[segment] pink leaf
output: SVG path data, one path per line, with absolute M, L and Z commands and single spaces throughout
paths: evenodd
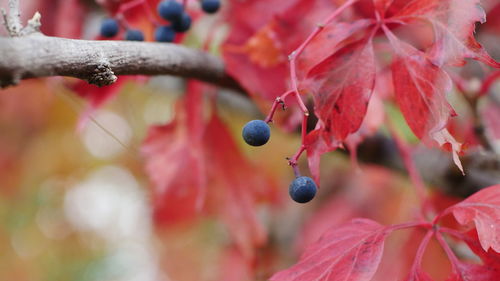
M 484 251 L 482 247 L 476 230 L 472 230 L 464 235 L 465 239 L 464 240 L 472 251 L 481 259 L 484 265 L 491 268 L 495 268 L 500 274 L 500 254 L 490 249 L 488 251 Z
M 450 151 L 451 149 L 453 161 L 463 174 L 464 174 L 464 170 L 460 160 L 459 158 L 459 154 L 462 150 L 462 145 L 455 140 L 455 139 L 449 132 L 449 131 L 445 128 L 441 130 L 440 131 L 431 133 L 431 137 L 442 147 L 448 148 Z
M 452 273 L 452 275 L 445 281 L 492 281 L 500 279 L 500 269 L 496 268 L 490 266 L 459 262 L 456 266 L 456 272 Z
M 500 252 L 500 185 L 496 185 L 483 189 L 465 200 L 449 208 L 450 212 L 452 210 L 455 217 L 460 224 L 467 224 L 474 222 L 482 248 L 486 251 L 491 247 L 495 252 Z
M 455 270 L 447 280 L 448 281 L 466 281 L 470 280 L 485 281 L 491 281 L 500 279 L 500 254 L 495 252 L 492 250 L 484 251 L 480 243 L 479 239 L 475 230 L 473 230 L 464 235 L 464 240 L 472 251 L 482 260 L 483 264 L 476 264 L 459 261 L 455 264 Z
M 384 246 L 384 241 L 389 232 L 385 227 L 371 220 L 365 219 L 355 219 L 343 226 L 333 228 L 328 231 L 315 243 L 310 246 L 301 257 L 298 263 L 288 269 L 279 272 L 272 276 L 271 280 L 273 281 L 326 280 L 330 281 L 337 280 L 356 281 L 371 280 L 376 271 L 381 260 Z
M 416 19 L 430 22 L 434 30 L 435 38 L 434 43 L 430 51 L 433 63 L 435 63 L 439 66 L 446 64 L 462 65 L 465 63 L 464 58 L 472 58 L 494 67 L 500 67 L 500 63 L 493 60 L 476 40 L 473 36 L 476 22 L 484 23 L 486 19 L 484 10 L 479 5 L 480 0 L 413 0 L 394 16 L 394 19 L 406 22 L 410 22 Z

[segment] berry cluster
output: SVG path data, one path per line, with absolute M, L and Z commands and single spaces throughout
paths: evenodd
M 192 22 L 191 16 L 188 14 L 183 5 L 175 0 L 162 0 L 157 7 L 157 14 L 164 20 L 168 21 L 169 25 L 157 24 L 154 34 L 155 41 L 160 42 L 173 42 L 177 33 L 184 33 L 190 29 Z M 109 18 L 102 21 L 100 33 L 102 37 L 109 38 L 115 37 L 119 32 L 121 22 L 113 18 Z M 212 14 L 218 11 L 220 7 L 220 0 L 201 0 L 201 9 L 208 14 Z M 125 40 L 136 41 L 144 41 L 144 35 L 141 30 L 125 27 Z M 121 24 L 122 26 L 126 26 L 126 24 Z
M 295 163 L 291 163 L 292 167 L 293 166 L 296 178 L 289 186 L 289 194 L 291 198 L 295 201 L 299 203 L 306 203 L 313 199 L 316 195 L 317 187 L 314 181 L 309 177 L 304 176 L 300 176 Z M 270 138 L 270 128 L 267 122 L 271 122 L 269 117 L 267 121 L 257 120 L 253 120 L 247 123 L 244 127 L 242 133 L 243 138 L 246 143 L 252 146 L 261 146 L 267 143 Z

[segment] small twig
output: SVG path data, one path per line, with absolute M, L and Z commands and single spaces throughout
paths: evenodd
M 23 26 L 21 22 L 21 18 L 18 0 L 9 0 L 8 5 L 8 12 L 7 12 L 3 9 L 2 8 L 2 13 L 4 20 L 4 24 L 8 32 L 11 37 L 17 37 L 22 36 L 22 34 Z
M 22 36 L 25 36 L 34 33 L 40 32 L 41 22 L 41 16 L 39 12 L 36 12 L 33 17 L 29 20 L 28 19 L 28 24 L 26 25 L 22 31 Z

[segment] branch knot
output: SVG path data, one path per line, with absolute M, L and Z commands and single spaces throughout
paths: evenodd
M 108 62 L 104 62 L 100 64 L 95 67 L 94 72 L 88 80 L 88 83 L 96 85 L 100 87 L 110 85 L 117 81 L 117 77 L 112 70 Z

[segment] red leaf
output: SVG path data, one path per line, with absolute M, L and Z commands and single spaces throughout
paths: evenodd
M 297 74 L 300 80 L 305 78 L 312 68 L 330 57 L 347 44 L 348 40 L 353 41 L 352 38 L 372 24 L 371 20 L 364 19 L 360 19 L 350 22 L 334 22 L 325 26 L 322 31 L 311 40 L 300 56 L 298 56 L 296 64 L 297 68 Z M 288 30 L 282 30 L 283 37 L 290 32 Z
M 358 166 L 356 156 L 357 158 L 357 148 L 360 143 L 367 137 L 372 135 L 376 133 L 376 132 L 384 122 L 384 106 L 381 98 L 373 95 L 370 101 L 368 107 L 365 117 L 358 131 L 350 135 L 346 138 L 345 143 L 349 150 L 353 164 L 356 168 Z
M 346 46 L 313 68 L 308 74 L 309 83 L 308 84 L 314 98 L 315 106 L 315 112 L 318 117 L 324 124 L 326 130 L 339 141 L 343 141 L 349 134 L 358 130 L 364 118 L 375 83 L 375 61 L 371 37 L 355 42 Z
M 458 204 L 450 207 L 449 211 L 452 211 L 455 217 L 460 224 L 468 224 L 474 221 L 482 248 L 487 252 L 490 247 L 495 251 L 500 253 L 500 185 L 495 185 L 481 190 Z
M 393 62 L 392 67 L 393 80 L 396 100 L 408 124 L 417 137 L 421 139 L 425 139 L 429 138 L 431 132 L 438 132 L 444 128 L 450 116 L 455 115 L 455 113 L 445 98 L 445 94 L 451 90 L 452 84 L 448 75 L 440 68 L 431 63 L 426 57 L 424 53 L 395 37 L 388 29 L 384 29 L 392 45 L 396 52 L 396 56 Z
M 260 171 L 248 163 L 236 146 L 231 134 L 219 118 L 214 113 L 206 128 L 207 133 L 203 139 L 207 171 L 211 185 L 208 191 L 213 204 L 211 207 L 226 225 L 233 239 L 245 257 L 252 257 L 254 247 L 262 245 L 266 239 L 266 231 L 258 219 L 256 212 L 256 202 L 258 197 L 270 192 L 272 188 L 268 179 L 262 176 Z
M 486 27 L 489 29 L 491 29 L 492 32 L 497 31 L 495 32 L 500 32 L 500 3 L 497 3 L 496 5 L 492 7 L 492 9 L 488 12 L 487 19 Z M 496 0 L 494 0 L 493 1 L 489 1 L 492 2 Z
M 376 10 L 381 17 L 384 16 L 385 13 L 394 0 L 373 0 L 374 5 Z
M 464 240 L 472 251 L 482 260 L 484 265 L 494 268 L 500 273 L 500 254 L 490 249 L 488 251 L 484 251 L 482 247 L 476 230 L 472 230 L 464 235 L 465 239 Z
M 289 78 L 288 59 L 290 52 L 297 48 L 308 35 L 320 19 L 327 15 L 335 6 L 328 0 L 300 1 L 296 0 L 248 1 L 240 1 L 234 0 L 229 3 L 227 20 L 231 27 L 230 33 L 222 47 L 224 60 L 229 74 L 236 78 L 251 95 L 259 101 L 265 100 L 271 101 L 286 91 Z
M 476 231 L 473 230 L 464 235 L 464 240 L 472 251 L 483 261 L 483 264 L 476 264 L 459 261 L 456 262 L 455 269 L 447 280 L 448 281 L 466 281 L 470 280 L 485 281 L 489 281 L 498 280 L 500 277 L 500 254 L 495 252 L 491 249 L 486 252 L 482 248 Z
M 41 30 L 45 35 L 72 38 L 80 38 L 82 34 L 83 23 L 85 22 L 86 8 L 82 1 L 78 0 L 43 0 L 39 1 L 22 1 L 22 14 L 30 18 L 33 16 L 34 12 L 39 12 L 42 16 L 42 23 Z
M 355 219 L 343 226 L 333 228 L 326 232 L 320 240 L 310 246 L 301 257 L 298 263 L 288 269 L 279 272 L 272 276 L 271 280 L 275 281 L 284 280 L 289 281 L 330 280 L 354 280 L 358 281 L 367 280 L 371 280 L 376 271 L 381 259 L 384 246 L 384 240 L 389 233 L 385 227 L 371 220 L 365 219 Z
M 223 222 L 235 244 L 245 257 L 253 257 L 255 248 L 265 243 L 266 233 L 256 214 L 256 204 L 260 201 L 270 199 L 274 190 L 272 181 L 261 171 L 248 162 L 238 148 L 229 130 L 216 114 L 214 108 L 210 121 L 204 120 L 202 87 L 199 83 L 190 82 L 186 97 L 178 106 L 175 119 L 169 124 L 152 128 L 142 147 L 142 151 L 146 159 L 146 170 L 155 187 L 155 217 L 158 223 L 176 223 L 204 215 L 212 215 L 217 217 Z
M 497 62 L 490 57 L 479 43 L 474 39 L 473 34 L 476 22 L 484 23 L 486 19 L 484 10 L 479 5 L 480 0 L 468 0 L 464 1 L 450 0 L 414 0 L 409 3 L 398 13 L 393 18 L 393 19 L 408 23 L 416 19 L 430 22 L 434 28 L 435 38 L 434 43 L 430 51 L 433 63 L 438 65 L 449 64 L 462 65 L 465 63 L 464 58 L 472 58 L 494 67 L 500 67 L 500 63 Z
M 96 109 L 100 107 L 106 103 L 114 98 L 120 91 L 127 81 L 133 80 L 133 81 L 138 83 L 144 80 L 141 76 L 121 76 L 116 82 L 108 86 L 100 87 L 88 83 L 87 81 L 79 80 L 74 83 L 69 85 L 69 88 L 76 92 L 79 96 L 87 100 L 90 105 L 90 109 Z
M 200 211 L 205 199 L 206 178 L 205 171 L 203 149 L 201 142 L 205 125 L 202 118 L 201 105 L 201 94 L 199 84 L 189 83 L 186 98 L 177 105 L 175 119 L 169 124 L 151 127 L 140 150 L 146 159 L 145 168 L 151 181 L 155 187 L 154 194 L 155 215 L 156 222 L 160 224 L 177 222 L 194 218 L 196 213 Z
M 449 145 L 453 154 L 453 158 L 456 165 L 463 171 L 458 155 L 461 151 L 461 146 L 449 133 L 445 127 L 450 117 L 456 115 L 455 111 L 450 106 L 446 99 L 445 94 L 451 90 L 452 85 L 451 80 L 447 74 L 440 68 L 435 65 L 427 58 L 425 54 L 406 43 L 401 41 L 392 34 L 386 27 L 384 30 L 391 44 L 396 52 L 396 56 L 393 62 L 392 67 L 393 82 L 395 91 L 395 98 L 404 116 L 406 121 L 416 136 L 424 141 L 435 140 L 440 146 Z

